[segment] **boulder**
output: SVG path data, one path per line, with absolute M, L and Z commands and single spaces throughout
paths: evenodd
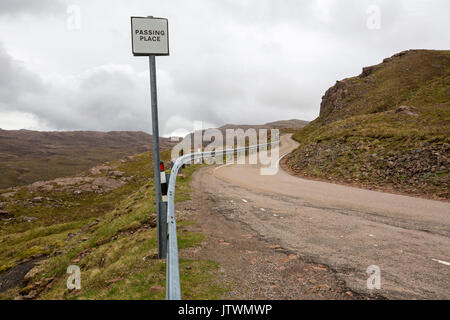
M 94 179 L 87 177 L 71 177 L 67 178 L 60 178 L 53 180 L 58 186 L 69 186 L 83 183 L 88 182 L 90 182 Z
M 107 174 L 110 176 L 116 177 L 120 177 L 119 178 L 124 176 L 125 174 L 124 172 L 120 171 L 111 171 Z
M 35 221 L 39 219 L 38 218 L 30 216 L 22 216 L 22 219 L 26 222 L 30 223 Z
M 154 285 L 156 286 L 152 286 L 150 289 L 150 294 L 152 294 L 162 292 L 166 289 L 165 288 L 159 285 Z
M 9 198 L 12 197 L 17 193 L 15 192 L 10 192 L 1 194 L 0 195 L 1 196 L 5 198 Z
M 7 219 L 11 217 L 10 213 L 6 211 L 2 210 L 0 210 L 0 220 Z
M 404 115 L 414 116 L 418 116 L 417 112 L 417 108 L 409 106 L 399 106 L 395 111 L 395 113 L 406 114 Z
M 102 171 L 107 171 L 111 169 L 112 169 L 112 167 L 104 165 L 102 165 L 94 167 L 89 170 L 89 174 L 93 175 L 97 175 L 102 173 Z
M 43 181 L 37 181 L 28 186 L 28 190 L 32 192 L 35 192 L 42 188 L 43 188 L 49 184 L 49 182 Z M 52 187 L 53 189 L 53 186 Z
M 100 178 L 96 178 L 92 183 L 93 189 L 95 185 L 96 186 L 101 188 L 105 191 L 108 191 L 116 189 L 122 186 L 125 183 L 122 181 L 104 177 L 98 177 Z
M 43 199 L 43 197 L 34 197 L 33 200 L 33 202 L 37 203 L 41 203 Z
M 359 78 L 363 78 L 367 77 L 372 74 L 375 68 L 373 67 L 375 66 L 372 66 L 368 67 L 364 67 L 362 72 L 360 76 L 359 77 Z

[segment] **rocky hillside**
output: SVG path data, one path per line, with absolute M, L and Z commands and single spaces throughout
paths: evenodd
M 401 192 L 435 198 L 450 199 L 449 169 L 450 145 L 450 51 L 412 50 L 402 52 L 384 60 L 381 64 L 365 68 L 359 76 L 339 81 L 324 94 L 319 118 L 294 134 L 294 138 L 300 143 L 300 147 L 285 160 L 286 165 L 294 172 L 299 175 L 352 184 L 375 189 Z
M 28 184 L 40 180 L 47 180 L 79 173 L 105 161 L 116 160 L 126 156 L 149 151 L 152 147 L 152 136 L 143 132 L 110 132 L 106 133 L 85 131 L 73 132 L 41 132 L 24 130 L 10 131 L 0 129 L 0 189 L 15 186 Z M 169 139 L 161 138 L 161 145 L 163 149 L 171 148 L 172 144 Z

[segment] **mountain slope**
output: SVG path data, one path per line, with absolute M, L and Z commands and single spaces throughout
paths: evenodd
M 0 129 L 0 189 L 15 186 L 28 184 L 40 180 L 47 180 L 79 173 L 105 161 L 116 160 L 126 156 L 151 150 L 152 146 L 152 136 L 143 132 L 110 132 L 106 133 L 86 131 L 70 132 L 41 132 L 24 130 L 10 131 Z M 162 149 L 170 148 L 173 144 L 167 138 L 161 138 L 161 145 Z
M 294 138 L 300 143 L 300 147 L 284 160 L 286 164 L 295 174 L 354 184 L 375 189 L 396 191 L 436 198 L 450 199 L 449 169 L 450 143 L 450 51 L 410 50 L 384 60 L 381 64 L 363 69 L 363 73 L 357 77 L 339 81 L 324 94 L 319 118 L 294 134 Z

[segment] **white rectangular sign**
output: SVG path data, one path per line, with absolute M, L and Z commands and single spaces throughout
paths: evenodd
M 168 19 L 162 18 L 137 17 L 131 17 L 132 47 L 133 55 L 138 56 L 161 55 L 169 55 Z

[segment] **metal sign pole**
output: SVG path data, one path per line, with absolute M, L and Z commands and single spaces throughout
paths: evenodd
M 158 243 L 158 254 L 160 259 L 165 259 L 167 254 L 167 236 L 164 236 L 167 223 L 166 211 L 161 206 L 161 190 L 160 167 L 159 138 L 157 99 L 156 69 L 155 56 L 150 54 L 149 58 L 150 78 L 151 100 L 152 123 L 153 137 L 153 153 L 154 175 L 155 194 L 157 221 Z

